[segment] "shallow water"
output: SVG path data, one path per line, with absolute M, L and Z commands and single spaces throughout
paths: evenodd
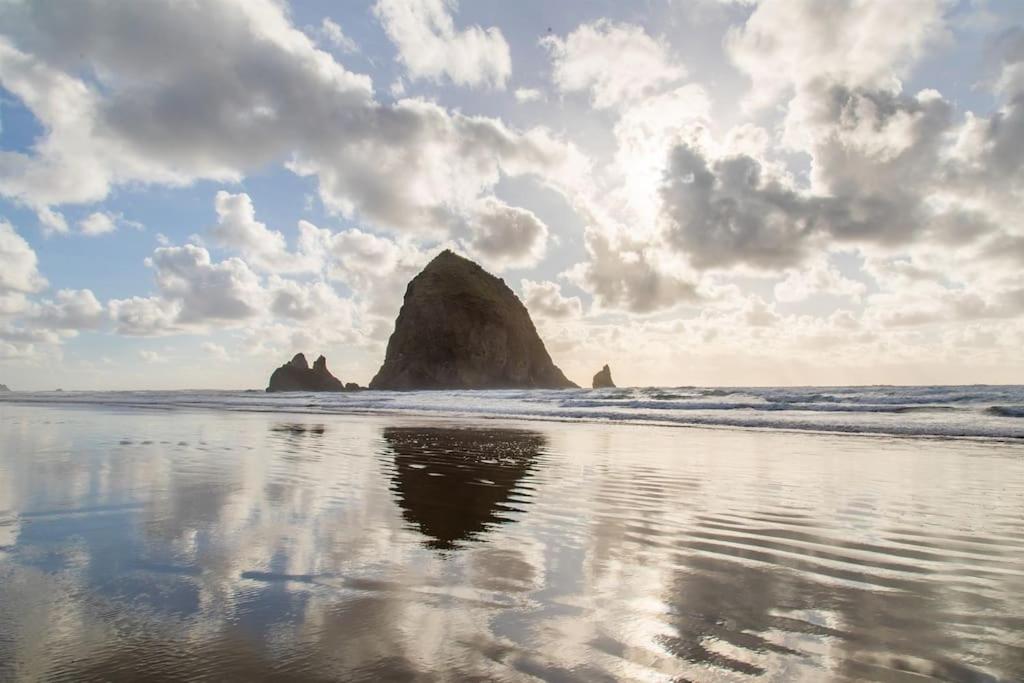
M 599 424 L 451 419 L 393 415 L 320 415 L 4 404 L 0 404 L 0 680 L 238 679 L 732 680 L 1024 680 L 1024 445 L 1007 442 Z

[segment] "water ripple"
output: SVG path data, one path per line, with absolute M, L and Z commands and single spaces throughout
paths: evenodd
M 190 411 L 91 410 L 0 404 L 0 443 L 0 679 L 93 680 L 129 679 L 512 680 L 903 680 L 1024 681 L 1024 447 L 1010 443 L 888 439 L 607 424 L 565 424 L 362 416 Z M 711 395 L 695 388 L 676 393 L 705 400 Z M 631 389 L 601 400 L 629 401 Z M 763 400 L 795 400 L 778 390 Z M 836 392 L 833 403 L 852 400 L 850 393 Z

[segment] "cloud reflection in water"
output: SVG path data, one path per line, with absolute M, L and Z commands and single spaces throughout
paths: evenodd
M 916 674 L 956 681 L 1018 680 L 1024 677 L 1024 535 L 1024 447 L 1004 444 L 602 425 L 457 424 L 376 416 L 308 417 L 202 411 L 126 411 L 3 405 L 0 416 L 0 680 L 262 679 L 353 680 L 432 678 L 580 680 L 641 679 L 734 680 L 901 680 Z

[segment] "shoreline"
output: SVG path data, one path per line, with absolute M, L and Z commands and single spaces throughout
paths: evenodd
M 379 408 L 352 406 L 283 405 L 273 408 L 235 404 L 212 404 L 204 402 L 175 402 L 151 403 L 124 401 L 91 401 L 73 397 L 76 393 L 99 394 L 139 393 L 158 394 L 191 392 L 144 390 L 137 392 L 14 392 L 0 396 L 0 406 L 7 404 L 22 406 L 91 408 L 136 411 L 194 411 L 208 413 L 222 412 L 244 414 L 363 417 L 394 417 L 466 424 L 505 421 L 521 424 L 567 424 L 620 426 L 763 433 L 802 434 L 821 436 L 860 437 L 875 439 L 924 440 L 931 442 L 949 441 L 991 444 L 1024 445 L 1024 435 L 942 434 L 859 429 L 822 429 L 811 426 L 787 425 L 759 425 L 734 422 L 721 418 L 717 421 L 644 419 L 636 417 L 620 419 L 593 415 L 574 416 L 543 414 L 470 412 L 447 411 L 439 409 Z M 267 396 L 264 392 L 203 390 L 199 393 Z M 14 394 L 47 394 L 47 400 L 28 400 L 17 398 Z M 312 392 L 270 394 L 282 398 L 320 394 Z

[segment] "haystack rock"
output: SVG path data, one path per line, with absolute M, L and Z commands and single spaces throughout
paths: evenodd
M 592 387 L 596 389 L 601 388 L 615 388 L 616 386 L 612 379 L 609 366 L 606 364 L 599 372 L 594 375 L 592 382 Z
M 504 281 L 488 273 L 475 263 L 446 250 L 434 258 L 409 284 L 382 366 L 369 385 L 372 389 L 576 388 L 554 364 L 535 328 L 526 308 Z
M 297 353 L 290 362 L 276 369 L 271 376 L 267 392 L 306 391 L 345 391 L 344 385 L 328 371 L 325 356 L 319 356 L 311 369 L 303 353 Z

